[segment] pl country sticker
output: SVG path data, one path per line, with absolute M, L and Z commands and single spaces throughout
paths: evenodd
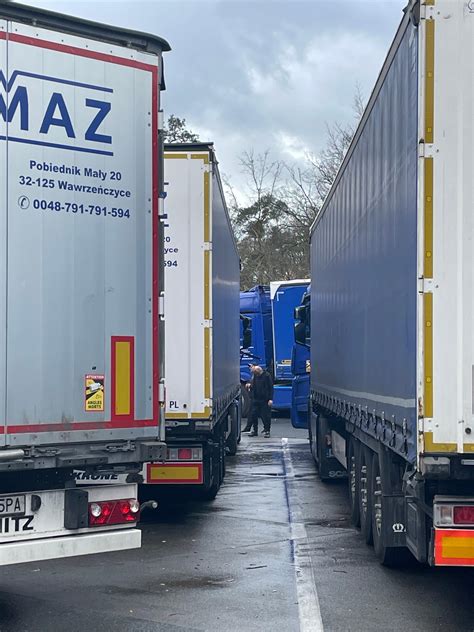
M 105 408 L 105 375 L 85 375 L 85 408 L 86 412 L 103 412 Z

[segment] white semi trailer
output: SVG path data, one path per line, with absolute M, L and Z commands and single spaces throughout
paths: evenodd
M 1 3 L 0 8 L 0 408 L 0 565 L 140 546 L 140 531 L 135 528 L 140 512 L 135 484 L 76 488 L 72 469 L 78 467 L 91 474 L 140 471 L 143 462 L 165 456 L 163 413 L 164 406 L 161 299 L 163 288 L 163 246 L 160 225 L 160 92 L 163 85 L 162 53 L 170 48 L 163 39 L 11 3 Z
M 235 454 L 240 437 L 240 354 L 239 323 L 240 270 L 239 257 L 227 210 L 214 149 L 211 142 L 179 145 L 166 145 L 164 154 L 166 187 L 165 268 L 166 295 L 165 306 L 166 340 L 166 439 L 168 450 L 166 462 L 146 464 L 142 479 L 149 485 L 188 486 L 203 498 L 214 498 L 224 478 L 226 453 Z

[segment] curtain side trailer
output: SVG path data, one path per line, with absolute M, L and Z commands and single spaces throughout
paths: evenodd
M 383 563 L 397 563 L 406 548 L 420 561 L 439 566 L 474 566 L 474 265 L 472 208 L 474 204 L 472 95 L 474 72 L 474 10 L 461 0 L 431 0 L 409 4 L 358 129 L 333 186 L 311 232 L 311 360 L 310 443 L 323 479 L 348 475 L 352 517 Z

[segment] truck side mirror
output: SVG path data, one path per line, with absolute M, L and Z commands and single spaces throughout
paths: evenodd
M 251 346 L 252 342 L 252 333 L 250 327 L 251 323 L 251 319 L 241 314 L 240 316 L 241 328 L 242 347 L 247 350 Z
M 307 316 L 307 305 L 298 305 L 294 310 L 294 319 L 298 321 L 305 322 L 306 322 Z
M 252 337 L 251 332 L 248 328 L 247 330 L 244 330 L 243 337 L 243 347 L 244 349 L 248 349 L 251 345 L 252 341 Z
M 294 338 L 296 343 L 305 344 L 306 344 L 306 327 L 305 323 L 300 321 L 295 324 L 294 329 Z

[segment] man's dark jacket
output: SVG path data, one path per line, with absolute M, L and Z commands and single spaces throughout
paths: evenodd
M 273 399 L 273 383 L 271 375 L 267 371 L 263 371 L 260 375 L 256 374 L 252 375 L 251 386 L 251 394 L 254 401 L 259 402 L 267 402 Z

